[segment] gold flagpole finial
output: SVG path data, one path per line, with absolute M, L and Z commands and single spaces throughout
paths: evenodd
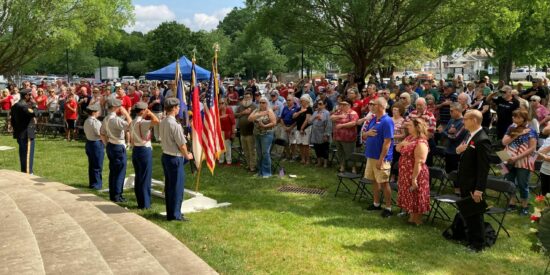
M 193 55 L 192 60 L 194 63 L 196 60 L 196 56 L 197 50 L 195 46 L 192 51 Z
M 215 52 L 219 52 L 220 50 L 220 48 L 219 43 L 214 43 L 213 47 L 215 51 Z

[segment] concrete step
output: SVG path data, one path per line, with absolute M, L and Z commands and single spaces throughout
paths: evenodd
M 0 192 L 0 220 L 2 221 L 0 224 L 0 259 L 2 259 L 2 263 L 0 266 L 0 274 L 45 274 L 45 272 L 39 248 L 31 227 L 26 217 L 17 207 L 14 201 L 4 192 Z
M 46 273 L 66 274 L 75 274 L 83 272 L 93 274 L 112 274 L 111 270 L 96 247 L 85 232 L 72 217 L 53 201 L 43 194 L 26 186 L 17 186 L 0 183 L 0 190 L 10 196 L 17 206 L 26 217 L 31 227 L 38 245 L 42 258 L 44 269 Z M 4 176 L 0 180 L 5 181 Z
M 46 179 L 5 170 L 0 170 L 0 192 L 7 188 L 31 188 L 34 192 L 46 197 L 63 213 L 70 216 L 81 228 L 95 247 L 106 266 L 110 267 L 109 271 L 116 274 L 125 273 L 161 274 L 165 273 L 176 274 L 218 274 L 213 269 L 178 240 L 165 230 L 141 217 L 113 203 L 91 194 L 60 183 L 52 182 Z M 103 273 L 93 271 L 85 273 Z M 29 217 L 29 221 L 36 219 Z M 111 234 L 114 230 L 117 234 Z
M 60 206 L 81 226 L 100 252 L 114 274 L 169 274 L 137 239 L 118 223 L 106 215 L 104 212 L 87 202 L 79 200 L 78 196 L 72 194 L 70 188 L 62 188 L 67 186 L 49 183 L 44 185 L 35 187 L 36 190 L 46 195 Z

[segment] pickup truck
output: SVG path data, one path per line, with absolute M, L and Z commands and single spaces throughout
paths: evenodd
M 545 72 L 539 72 L 532 70 L 528 68 L 520 68 L 516 69 L 511 72 L 510 79 L 514 81 L 522 81 L 524 80 L 531 81 L 534 79 L 542 79 L 546 77 L 546 76 Z

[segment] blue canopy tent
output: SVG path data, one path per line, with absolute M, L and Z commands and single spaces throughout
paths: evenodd
M 176 62 L 173 62 L 167 66 L 162 68 L 155 71 L 149 72 L 145 74 L 146 79 L 151 80 L 175 80 Z M 191 81 L 191 73 L 192 63 L 189 59 L 182 55 L 179 60 L 180 68 L 182 75 L 183 80 Z M 197 81 L 208 80 L 210 77 L 211 72 L 195 64 L 195 69 Z

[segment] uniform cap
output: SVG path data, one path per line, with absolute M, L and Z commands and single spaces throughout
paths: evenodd
M 88 111 L 96 112 L 100 110 L 100 108 L 99 104 L 91 104 L 93 105 L 88 105 L 87 108 Z
M 134 105 L 134 109 L 140 110 L 144 110 L 148 108 L 148 105 L 144 102 L 139 102 Z
M 179 106 L 180 102 L 177 98 L 172 97 L 168 97 L 164 102 L 164 107 L 167 108 L 175 106 Z
M 107 105 L 109 108 L 114 107 L 120 107 L 122 104 L 121 100 L 120 100 L 112 97 L 107 99 Z

